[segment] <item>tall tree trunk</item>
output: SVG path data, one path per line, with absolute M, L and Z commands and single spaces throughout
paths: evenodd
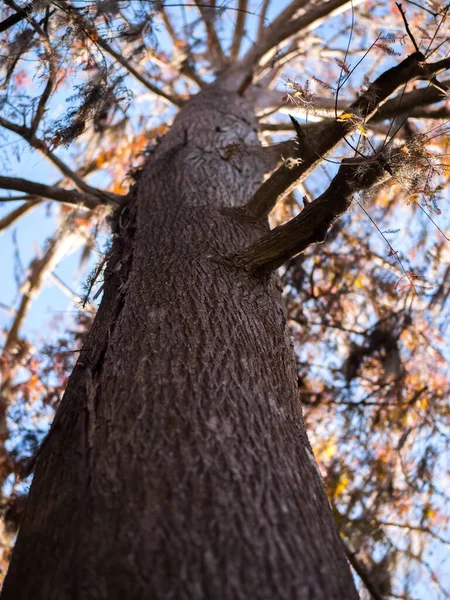
M 262 236 L 268 224 L 248 217 L 240 209 L 262 181 L 266 167 L 258 148 L 257 123 L 251 103 L 215 84 L 187 103 L 149 161 L 139 181 L 135 195 L 117 217 L 114 240 L 105 277 L 105 292 L 95 323 L 73 373 L 50 435 L 41 450 L 28 504 L 2 594 L 1 600 L 135 599 L 140 600 L 349 599 L 357 597 L 302 421 L 293 351 L 276 276 L 250 274 L 233 266 L 228 257 Z M 245 152 L 233 144 L 246 145 Z

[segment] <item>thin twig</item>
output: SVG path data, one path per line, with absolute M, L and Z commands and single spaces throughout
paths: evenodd
M 396 5 L 399 10 L 401 15 L 404 22 L 405 28 L 408 35 L 411 41 L 412 42 L 416 52 L 420 52 L 419 46 L 418 46 L 412 33 L 409 27 L 405 12 L 403 9 L 401 4 L 396 2 Z

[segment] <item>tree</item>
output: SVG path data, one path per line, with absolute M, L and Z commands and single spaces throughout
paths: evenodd
M 77 239 L 111 212 L 112 243 L 91 280 L 91 288 L 103 270 L 102 300 L 50 429 L 37 454 L 35 474 L 1 599 L 17 598 L 346 598 L 358 597 L 344 553 L 375 599 L 394 594 L 390 574 L 400 551 L 414 553 L 411 546 L 379 555 L 366 539 L 380 543 L 381 519 L 401 475 L 386 470 L 389 442 L 368 462 L 373 488 L 362 512 L 356 491 L 343 511 L 341 497 L 351 466 L 341 467 L 330 434 L 323 455 L 334 460 L 325 474 L 331 509 L 301 416 L 299 391 L 309 404 L 352 402 L 365 406 L 369 393 L 387 393 L 359 424 L 370 422 L 376 437 L 380 419 L 398 420 L 396 447 L 401 450 L 419 424 L 399 418 L 424 395 L 439 419 L 443 378 L 423 384 L 413 362 L 405 369 L 405 332 L 414 331 L 413 307 L 378 307 L 375 293 L 383 277 L 375 276 L 366 295 L 373 307 L 338 369 L 325 361 L 325 367 L 341 372 L 342 387 L 316 389 L 314 365 L 307 373 L 289 338 L 289 325 L 298 324 L 295 341 L 322 354 L 321 341 L 308 324 L 314 301 L 322 302 L 321 327 L 345 328 L 345 289 L 335 287 L 345 268 L 344 247 L 358 244 L 357 257 L 373 265 L 374 253 L 343 217 L 356 202 L 367 216 L 375 197 L 385 196 L 386 213 L 404 198 L 434 219 L 447 168 L 435 119 L 447 119 L 448 84 L 437 78 L 450 67 L 441 36 L 449 7 L 394 6 L 341 1 L 309 2 L 293 0 L 272 17 L 267 1 L 260 8 L 242 0 L 233 9 L 213 3 L 173 6 L 160 2 L 33 2 L 25 6 L 9 0 L 1 26 L 12 49 L 4 64 L 5 91 L 0 125 L 42 154 L 61 172 L 61 180 L 50 186 L 11 176 L 0 176 L 1 188 L 23 192 L 25 203 L 8 216 L 9 224 L 47 198 L 61 203 L 62 225 L 42 256 L 31 264 L 28 286 L 6 339 L 4 359 L 9 371 L 2 389 L 4 430 L 8 403 L 13 401 L 20 352 L 28 352 L 19 334 L 34 291 L 40 288 L 69 235 Z M 380 231 L 400 271 L 396 287 L 417 296 L 422 276 L 406 265 L 374 217 L 364 217 Z M 346 44 L 368 18 L 368 10 L 378 10 L 397 31 Z M 58 89 L 79 69 L 67 113 L 54 119 L 51 109 Z M 40 59 L 41 77 L 29 95 L 19 87 L 28 74 L 18 66 L 27 55 Z M 131 94 L 146 88 L 159 111 L 156 124 L 146 125 L 151 109 L 134 113 Z M 150 141 L 129 191 L 123 187 L 128 158 L 140 153 Z M 111 184 L 101 189 L 86 180 L 96 169 L 111 166 Z M 85 154 L 79 166 L 70 167 L 63 147 L 72 144 Z M 430 530 L 432 489 L 419 488 L 431 498 L 419 524 L 423 534 Z M 328 186 L 313 174 L 323 164 L 335 165 Z M 339 13 L 341 29 L 314 33 L 321 24 Z M 362 383 L 351 401 L 347 393 L 364 370 L 375 375 Z M 443 251 L 439 244 L 427 247 L 438 269 Z M 284 106 L 292 119 L 277 122 L 270 116 Z M 281 297 L 279 266 L 287 295 L 290 323 Z M 388 60 L 398 52 L 403 54 L 381 71 L 378 56 Z M 310 297 L 304 306 L 298 302 L 310 277 Z M 269 228 L 268 216 L 281 201 L 284 205 Z M 368 62 L 349 66 L 351 51 Z M 442 288 L 431 298 L 438 303 L 446 289 L 444 274 Z M 415 27 L 417 18 L 430 22 L 426 31 Z M 316 74 L 302 79 L 299 63 Z M 359 90 L 349 87 L 352 75 L 359 76 Z M 314 284 L 314 270 L 321 270 L 322 286 Z M 346 451 L 345 430 L 339 439 L 339 449 Z M 350 285 L 364 288 L 360 273 Z M 421 477 L 433 469 L 425 459 Z M 279 132 L 290 132 L 289 140 L 278 140 Z M 336 69 L 323 60 L 335 55 Z M 342 98 L 344 86 L 354 97 Z

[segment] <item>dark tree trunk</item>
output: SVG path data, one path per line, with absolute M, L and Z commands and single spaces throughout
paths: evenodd
M 116 232 L 105 278 L 105 293 L 93 328 L 73 373 L 52 430 L 41 451 L 28 504 L 2 594 L 1 600 L 135 599 L 140 600 L 353 599 L 357 596 L 303 424 L 297 387 L 294 356 L 276 276 L 250 274 L 233 266 L 228 257 L 257 239 L 267 230 L 267 222 L 248 218 L 240 209 L 262 180 L 266 167 L 258 149 L 257 124 L 251 104 L 216 85 L 204 90 L 183 108 L 174 124 L 149 161 L 133 197 L 117 218 Z M 230 144 L 246 144 L 245 153 Z

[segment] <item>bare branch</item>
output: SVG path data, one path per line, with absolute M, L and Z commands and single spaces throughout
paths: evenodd
M 4 217 L 0 221 L 0 232 L 2 232 L 8 228 L 11 225 L 16 222 L 22 217 L 38 206 L 43 201 L 34 199 L 24 203 L 9 213 Z
M 34 259 L 30 266 L 30 274 L 23 286 L 23 292 L 20 304 L 11 327 L 8 332 L 3 351 L 9 353 L 13 352 L 19 338 L 19 333 L 30 308 L 33 300 L 40 290 L 48 272 L 52 270 L 58 261 L 59 251 L 64 242 L 67 231 L 60 233 L 48 243 L 47 249 L 44 255 L 41 259 Z
M 385 597 L 381 593 L 367 570 L 360 560 L 358 558 L 355 552 L 350 549 L 346 543 L 342 540 L 343 545 L 348 559 L 351 565 L 362 581 L 369 592 L 373 600 L 385 600 Z
M 205 5 L 201 0 L 194 0 L 202 17 L 205 27 L 207 35 L 207 41 L 208 51 L 211 55 L 211 60 L 217 67 L 222 68 L 225 66 L 226 62 L 222 47 L 216 30 L 214 22 L 216 14 L 216 10 L 215 1 L 211 3 L 210 7 Z
M 328 117 L 334 117 L 337 111 L 344 110 L 348 107 L 348 102 L 338 100 L 337 108 L 334 97 L 314 97 L 314 106 L 312 111 L 310 106 L 304 105 L 300 102 L 295 104 L 286 101 L 286 91 L 278 90 L 265 89 L 257 84 L 252 87 L 251 94 L 258 109 L 258 116 L 262 118 L 277 111 L 289 114 L 295 112 L 296 117 L 306 119 L 309 121 L 316 121 Z
M 441 91 L 433 87 L 429 86 L 423 89 L 417 89 L 405 94 L 401 94 L 389 100 L 383 104 L 372 118 L 377 121 L 391 118 L 400 111 L 405 112 L 413 111 L 414 109 L 443 101 L 445 98 Z M 450 90 L 450 80 L 446 80 L 440 84 Z
M 91 36 L 89 27 L 85 22 L 82 15 L 74 6 L 70 5 L 65 12 L 75 17 L 78 23 L 88 38 L 95 44 L 101 48 L 112 57 L 120 64 L 139 82 L 150 91 L 161 98 L 170 105 L 181 106 L 182 101 L 178 96 L 167 93 L 153 84 L 126 59 L 120 53 L 116 51 L 103 39 L 96 32 L 95 36 Z
M 258 25 L 257 39 L 258 41 L 262 38 L 265 26 L 266 26 L 266 16 L 270 2 L 270 0 L 264 0 L 261 10 Z
M 447 539 L 441 536 L 428 527 L 420 526 L 414 526 L 414 525 L 398 523 L 386 521 L 378 521 L 379 525 L 386 527 L 393 527 L 398 528 L 407 529 L 411 531 L 418 531 L 425 534 L 429 535 L 444 545 L 450 547 L 450 540 Z
M 21 191 L 33 195 L 59 201 L 71 205 L 83 205 L 88 208 L 92 209 L 101 204 L 106 203 L 101 201 L 98 196 L 81 193 L 75 190 L 68 190 L 52 186 L 45 185 L 20 178 L 0 176 L 0 188 L 5 189 Z
M 35 113 L 32 119 L 30 130 L 31 136 L 34 136 L 44 115 L 46 105 L 54 88 L 56 76 L 56 66 L 54 62 L 53 52 L 48 35 L 31 16 L 31 9 L 35 9 L 35 3 L 31 3 L 25 10 L 20 7 L 12 0 L 8 0 L 7 4 L 16 10 L 18 15 L 23 9 L 24 11 L 24 16 L 42 40 L 49 69 L 47 83 L 37 105 Z
M 294 0 L 272 23 L 267 25 L 262 31 L 261 37 L 248 52 L 242 62 L 247 66 L 254 65 L 260 61 L 262 57 L 270 52 L 284 41 L 301 31 L 314 29 L 320 25 L 326 17 L 329 17 L 345 10 L 362 2 L 364 0 L 329 0 L 326 2 L 320 2 L 296 18 L 291 17 L 308 3 L 306 0 Z
M 245 30 L 245 24 L 248 4 L 248 0 L 239 0 L 238 4 L 236 21 L 230 53 L 231 60 L 235 61 L 238 57 L 241 46 L 242 41 Z
M 158 12 L 161 16 L 167 32 L 171 38 L 175 48 L 179 48 L 183 40 L 177 34 L 170 18 L 162 2 L 159 2 L 157 6 Z M 179 74 L 185 77 L 193 82 L 201 88 L 205 85 L 205 83 L 195 70 L 188 60 L 183 63 Z M 170 64 L 158 60 L 158 63 L 165 68 L 170 68 L 174 71 L 178 71 Z M 185 41 L 187 52 L 188 59 L 190 56 L 190 52 L 188 42 Z M 154 56 L 151 56 L 151 60 L 157 63 Z
M 410 29 L 406 16 L 405 12 L 402 7 L 401 3 L 396 2 L 396 5 L 402 17 L 405 27 L 407 33 L 413 45 L 416 52 L 420 52 L 419 46 L 418 45 Z
M 55 272 L 51 272 L 50 277 L 61 290 L 62 292 L 70 298 L 75 305 L 80 302 L 80 296 L 73 291 Z
M 43 156 L 57 167 L 62 174 L 70 179 L 77 187 L 88 195 L 99 198 L 101 203 L 109 204 L 117 206 L 121 202 L 122 196 L 109 192 L 104 191 L 90 186 L 78 175 L 68 167 L 65 163 L 49 150 L 45 142 L 32 134 L 30 129 L 24 126 L 21 126 L 0 117 L 0 125 L 22 137 L 25 140 Z M 18 191 L 27 191 L 20 188 Z
M 163 4 L 163 2 L 158 2 L 156 6 L 157 11 L 161 16 L 166 29 L 173 42 L 175 46 L 179 43 L 180 39 L 176 33 L 175 29 Z

